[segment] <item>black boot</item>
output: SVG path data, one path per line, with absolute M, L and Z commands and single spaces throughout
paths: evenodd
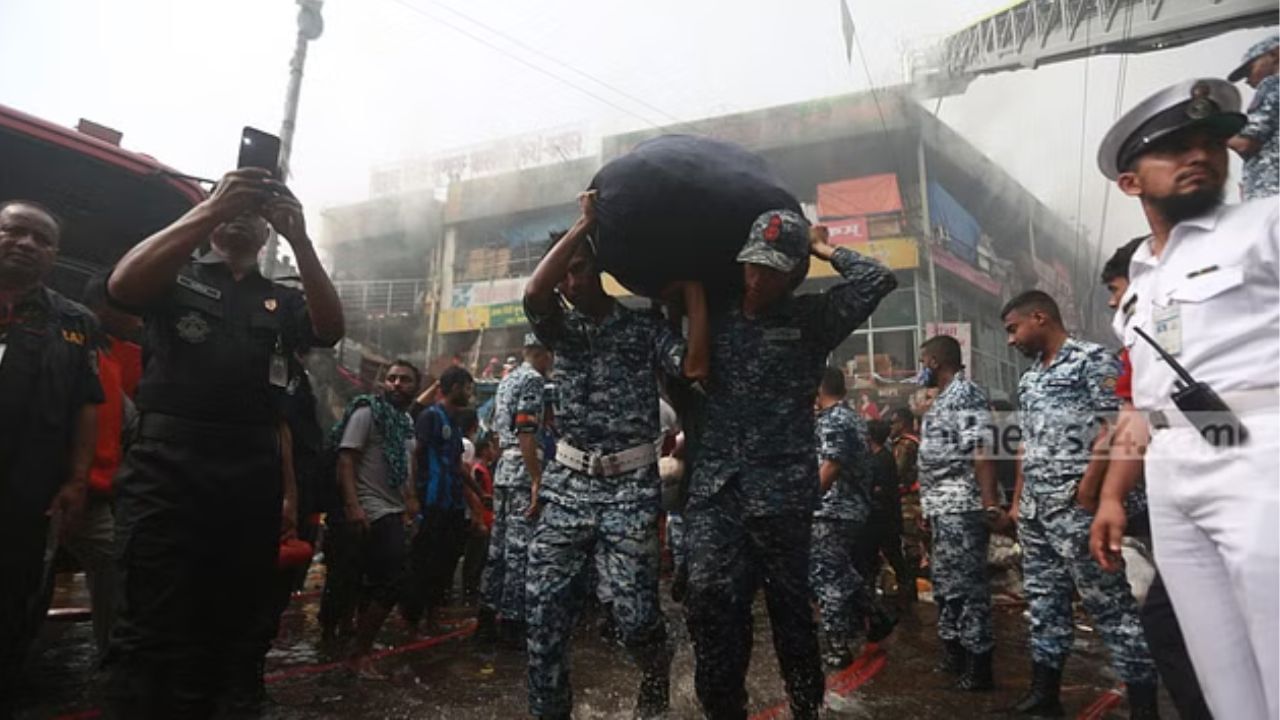
M 611 612 L 605 611 L 602 615 L 599 625 L 599 634 L 602 641 L 609 645 L 618 645 L 621 641 L 620 631 Z
M 847 667 L 853 663 L 854 658 L 847 643 L 834 641 L 824 636 L 821 643 L 823 664 L 830 670 L 838 670 Z
M 669 708 L 670 681 L 669 672 L 654 671 L 645 673 L 641 681 L 636 704 L 635 715 L 636 720 L 648 720 L 665 716 Z
M 656 634 L 652 643 L 633 652 L 633 658 L 640 667 L 642 675 L 637 697 L 637 702 L 634 715 L 637 720 L 648 720 L 665 717 L 669 709 L 671 664 L 674 654 L 674 649 L 668 646 L 665 631 Z
M 1157 687 L 1155 682 L 1148 683 L 1132 683 L 1127 685 L 1127 693 L 1131 720 L 1155 720 L 1159 719 L 1157 696 Z
M 477 624 L 473 637 L 475 641 L 483 643 L 494 643 L 498 638 L 498 627 L 496 613 L 493 609 L 482 607 L 479 610 L 477 616 Z
M 688 592 L 688 581 L 689 577 L 687 565 L 681 563 L 676 569 L 674 573 L 670 591 L 672 600 L 677 603 L 683 604 Z
M 938 662 L 935 666 L 934 671 L 939 673 L 960 674 L 965 670 L 966 652 L 959 640 L 944 640 Z
M 906 609 L 918 601 L 918 588 L 914 577 L 910 577 L 899 581 L 896 598 L 899 608 Z
M 1034 717 L 1062 717 L 1064 713 L 1059 696 L 1062 670 L 1038 663 L 1034 663 L 1030 691 L 1011 708 L 1014 713 Z
M 956 684 L 957 689 L 974 692 L 994 690 L 994 684 L 992 666 L 992 650 L 981 653 L 967 652 L 964 671 Z
M 510 649 L 522 652 L 526 651 L 526 628 L 525 623 L 517 621 L 512 621 L 504 620 L 500 625 L 500 633 L 503 644 Z
M 869 623 L 867 633 L 867 639 L 869 642 L 878 643 L 882 641 L 890 635 L 898 622 L 897 617 L 886 610 L 882 608 L 877 608 L 872 614 Z

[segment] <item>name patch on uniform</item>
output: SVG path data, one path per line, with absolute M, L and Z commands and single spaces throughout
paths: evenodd
M 801 339 L 801 330 L 797 328 L 771 328 L 763 331 L 763 339 L 770 342 L 797 341 Z
M 1153 317 L 1156 341 L 1171 355 L 1175 356 L 1181 354 L 1182 341 L 1180 305 L 1176 303 L 1167 307 L 1157 307 L 1153 313 Z
M 208 298 L 215 300 L 220 300 L 222 293 L 218 289 L 200 282 L 185 275 L 180 275 L 176 278 L 179 285 Z

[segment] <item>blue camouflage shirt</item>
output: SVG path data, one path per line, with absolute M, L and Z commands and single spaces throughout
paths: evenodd
M 926 516 L 945 515 L 982 510 L 982 496 L 973 462 L 978 447 L 991 444 L 992 421 L 986 394 L 962 373 L 958 373 L 938 396 L 920 422 L 920 504 Z
M 580 311 L 567 309 L 558 298 L 554 310 L 542 316 L 525 306 L 525 312 L 538 339 L 556 354 L 555 380 L 557 389 L 554 410 L 558 439 L 580 450 L 608 455 L 640 445 L 656 443 L 661 436 L 657 372 L 682 375 L 686 343 L 659 314 L 628 309 L 616 301 L 610 314 L 598 324 Z M 632 502 L 656 500 L 661 490 L 656 463 L 623 475 L 604 478 L 592 477 L 569 469 L 552 460 L 545 471 L 540 495 L 563 504 Z
M 1248 109 L 1248 123 L 1238 134 L 1261 143 L 1259 151 L 1244 162 L 1242 195 L 1244 200 L 1280 195 L 1280 76 L 1272 75 L 1261 82 Z
M 499 383 L 495 397 L 494 426 L 498 434 L 499 448 L 502 454 L 494 480 L 495 487 L 511 487 L 528 488 L 532 482 L 519 449 L 519 434 L 534 434 L 540 448 L 545 416 L 545 379 L 530 363 L 524 362 Z
M 867 440 L 867 427 L 865 421 L 844 404 L 837 404 L 818 413 L 816 420 L 816 438 L 819 464 L 826 461 L 833 461 L 839 464 L 840 470 L 838 476 L 826 493 L 822 494 L 818 508 L 814 513 L 814 518 L 820 518 L 864 522 L 870 514 L 870 490 L 872 482 L 872 471 Z
M 1112 416 L 1119 409 L 1120 401 L 1114 392 L 1120 366 L 1114 354 L 1097 344 L 1068 338 L 1047 369 L 1038 361 L 1025 371 L 1019 382 L 1020 423 L 1023 437 L 1022 466 L 1024 481 L 1019 512 L 1026 517 L 1034 517 L 1037 511 L 1046 512 L 1070 506 L 1075 500 L 1075 492 L 1089 462 L 1092 445 L 1100 425 L 1099 418 Z
M 958 373 L 947 387 L 940 392 L 922 419 L 918 461 L 921 505 L 925 516 L 981 511 L 984 506 L 975 473 L 974 456 L 978 447 L 991 442 L 990 432 L 993 425 L 986 394 L 962 373 Z
M 829 353 L 869 317 L 883 297 L 896 288 L 897 280 L 889 268 L 842 246 L 836 250 L 832 264 L 846 281 L 822 293 L 791 296 L 767 313 L 751 319 L 742 313 L 739 302 L 712 316 L 711 375 L 708 381 L 702 447 L 694 461 L 690 487 L 690 498 L 710 498 L 731 481 L 738 482 L 745 515 L 755 517 L 813 513 L 818 494 L 813 402 Z

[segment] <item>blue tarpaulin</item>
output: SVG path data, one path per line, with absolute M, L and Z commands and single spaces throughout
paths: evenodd
M 931 222 L 935 229 L 941 229 L 946 238 L 946 246 L 953 254 L 971 264 L 977 264 L 977 250 L 981 233 L 981 228 L 973 216 L 936 182 L 929 182 L 929 208 Z

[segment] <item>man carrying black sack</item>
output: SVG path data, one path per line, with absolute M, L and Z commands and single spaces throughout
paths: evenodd
M 288 355 L 308 347 L 333 345 L 345 331 L 339 300 L 306 234 L 301 205 L 264 170 L 242 169 L 227 174 L 209 198 L 126 254 L 109 279 L 108 292 L 114 302 L 145 317 L 148 354 L 136 401 L 141 418 L 137 437 L 124 461 L 117 487 L 117 560 L 122 577 L 123 601 L 111 645 L 111 711 L 120 718 L 204 718 L 216 713 L 253 714 L 261 700 L 261 665 L 269 639 L 261 626 L 270 600 L 282 519 L 282 473 L 278 414 L 271 400 L 271 388 L 289 384 Z M 261 277 L 255 263 L 267 237 L 268 221 L 292 245 L 307 297 Z M 191 254 L 208 240 L 211 249 L 193 259 Z
M 759 216 L 739 257 L 746 291 L 737 304 L 712 317 L 711 366 L 701 447 L 694 463 L 685 518 L 691 552 L 687 612 L 696 655 L 696 689 L 706 717 L 717 719 L 746 718 L 747 695 L 745 685 L 752 641 L 751 608 L 757 588 L 764 586 L 777 654 L 795 718 L 817 718 L 823 697 L 823 683 L 808 574 L 812 514 L 820 498 L 813 398 L 829 353 L 870 316 L 882 298 L 896 287 L 895 275 L 882 265 L 847 248 L 831 247 L 824 228 L 813 229 L 799 213 L 780 209 Z M 803 279 L 810 254 L 833 265 L 844 281 L 822 294 L 792 296 L 792 290 Z

